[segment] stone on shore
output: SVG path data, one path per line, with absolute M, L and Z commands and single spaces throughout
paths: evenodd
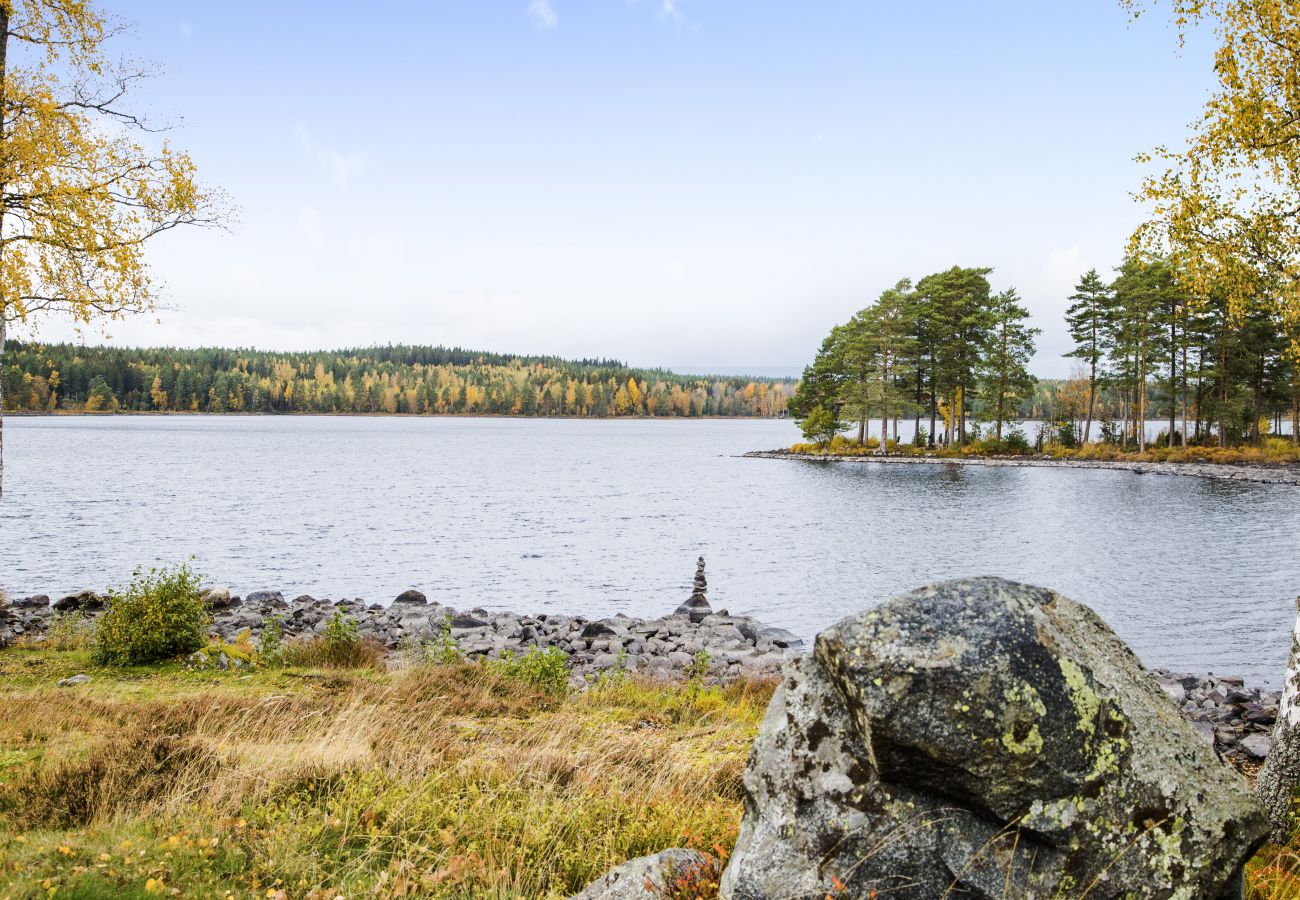
M 59 612 L 67 612 L 80 611 L 84 612 L 97 611 L 104 607 L 104 598 L 93 590 L 84 590 L 61 598 L 53 603 L 53 609 Z
M 229 607 L 232 603 L 232 597 L 229 588 L 224 586 L 216 586 L 208 589 L 202 594 L 205 605 L 210 609 L 223 609 Z
M 931 585 L 840 623 L 818 635 L 812 655 L 789 663 L 759 732 L 744 779 L 747 808 L 721 888 L 725 898 L 895 896 L 1036 897 L 1077 896 L 1218 897 L 1239 888 L 1240 867 L 1266 835 L 1266 820 L 1242 778 L 1217 758 L 1133 654 L 1091 610 L 1051 591 L 990 577 Z
M 428 602 L 426 597 L 422 592 L 412 589 L 404 591 L 395 598 L 394 603 L 401 604 L 409 604 L 424 605 Z
M 710 878 L 716 874 L 716 860 L 696 850 L 675 848 L 630 860 L 611 870 L 573 896 L 570 900 L 649 900 L 673 896 L 672 887 L 679 882 Z

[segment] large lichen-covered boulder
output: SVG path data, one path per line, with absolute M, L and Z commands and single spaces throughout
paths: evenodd
M 737 843 L 722 882 L 723 898 L 868 897 L 872 891 L 893 898 L 985 897 L 1200 898 L 1240 895 L 1240 866 L 1266 834 L 1266 820 L 1242 778 L 1218 760 L 1123 642 L 1090 609 L 1048 590 L 988 577 L 929 585 L 820 633 L 811 656 L 789 663 L 756 740 L 745 777 L 746 808 Z

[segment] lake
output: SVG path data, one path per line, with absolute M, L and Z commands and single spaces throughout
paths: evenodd
M 569 420 L 434 418 L 109 416 L 9 418 L 6 422 L 6 494 L 0 505 L 0 587 L 17 596 L 121 585 L 135 567 L 193 558 L 198 569 L 240 594 L 259 589 L 386 602 L 410 586 L 449 606 L 656 617 L 687 597 L 697 555 L 707 557 L 710 601 L 810 637 L 825 625 L 925 582 L 966 575 L 995 574 L 1045 585 L 1093 606 L 1148 663 L 1192 671 L 1242 674 L 1256 684 L 1280 684 L 1300 581 L 1300 491 L 1289 487 L 1087 470 L 809 463 L 738 458 L 742 451 L 786 446 L 798 437 L 793 422 L 769 420 Z

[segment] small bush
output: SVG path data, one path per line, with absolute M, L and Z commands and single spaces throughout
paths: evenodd
M 80 609 L 66 612 L 58 611 L 53 613 L 45 635 L 44 642 L 46 646 L 59 651 L 75 651 L 87 649 L 93 645 L 95 637 L 95 622 Z
M 281 649 L 280 658 L 284 664 L 292 666 L 333 668 L 340 669 L 383 668 L 384 648 L 375 641 L 362 638 L 357 621 L 337 610 L 327 623 L 323 634 L 289 643 Z
M 94 657 L 101 665 L 141 665 L 177 657 L 202 648 L 206 642 L 206 630 L 211 621 L 199 586 L 200 578 L 185 563 L 170 568 L 150 569 L 147 573 L 137 570 L 125 591 L 111 593 L 95 628 Z
M 283 648 L 283 618 L 276 613 L 265 618 L 257 649 L 258 655 L 268 661 L 273 661 L 279 658 Z
M 408 666 L 429 665 L 450 665 L 465 662 L 465 656 L 456 638 L 451 635 L 450 622 L 446 621 L 438 637 L 431 640 L 413 640 L 405 642 L 401 647 L 403 658 Z
M 499 659 L 484 659 L 484 666 L 489 672 L 524 682 L 552 694 L 560 695 L 567 692 L 568 682 L 567 655 L 557 647 L 549 647 L 544 650 L 534 648 L 523 656 L 506 650 Z
M 1027 455 L 1032 452 L 1032 448 L 1024 432 L 1017 428 L 1009 432 L 1003 440 L 1003 443 L 1005 452 L 1011 455 Z
M 712 662 L 711 656 L 706 649 L 701 649 L 695 653 L 690 664 L 686 668 L 684 673 L 689 681 L 701 681 L 707 675 Z

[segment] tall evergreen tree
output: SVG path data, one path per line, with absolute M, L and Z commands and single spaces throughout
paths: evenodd
M 990 326 L 987 337 L 985 354 L 981 366 L 982 397 L 987 415 L 995 424 L 995 436 L 1000 442 L 1004 423 L 1024 398 L 1032 395 L 1035 380 L 1027 369 L 1034 352 L 1034 339 L 1041 331 L 1026 324 L 1030 316 L 1013 287 L 991 297 L 989 311 Z
M 1080 359 L 1088 366 L 1089 386 L 1087 413 L 1082 442 L 1090 442 L 1097 393 L 1099 365 L 1105 357 L 1104 340 L 1113 301 L 1113 293 L 1094 268 L 1090 269 L 1075 287 L 1075 293 L 1068 298 L 1073 301 L 1066 313 L 1066 321 L 1071 336 L 1075 343 L 1075 348 L 1064 355 Z

